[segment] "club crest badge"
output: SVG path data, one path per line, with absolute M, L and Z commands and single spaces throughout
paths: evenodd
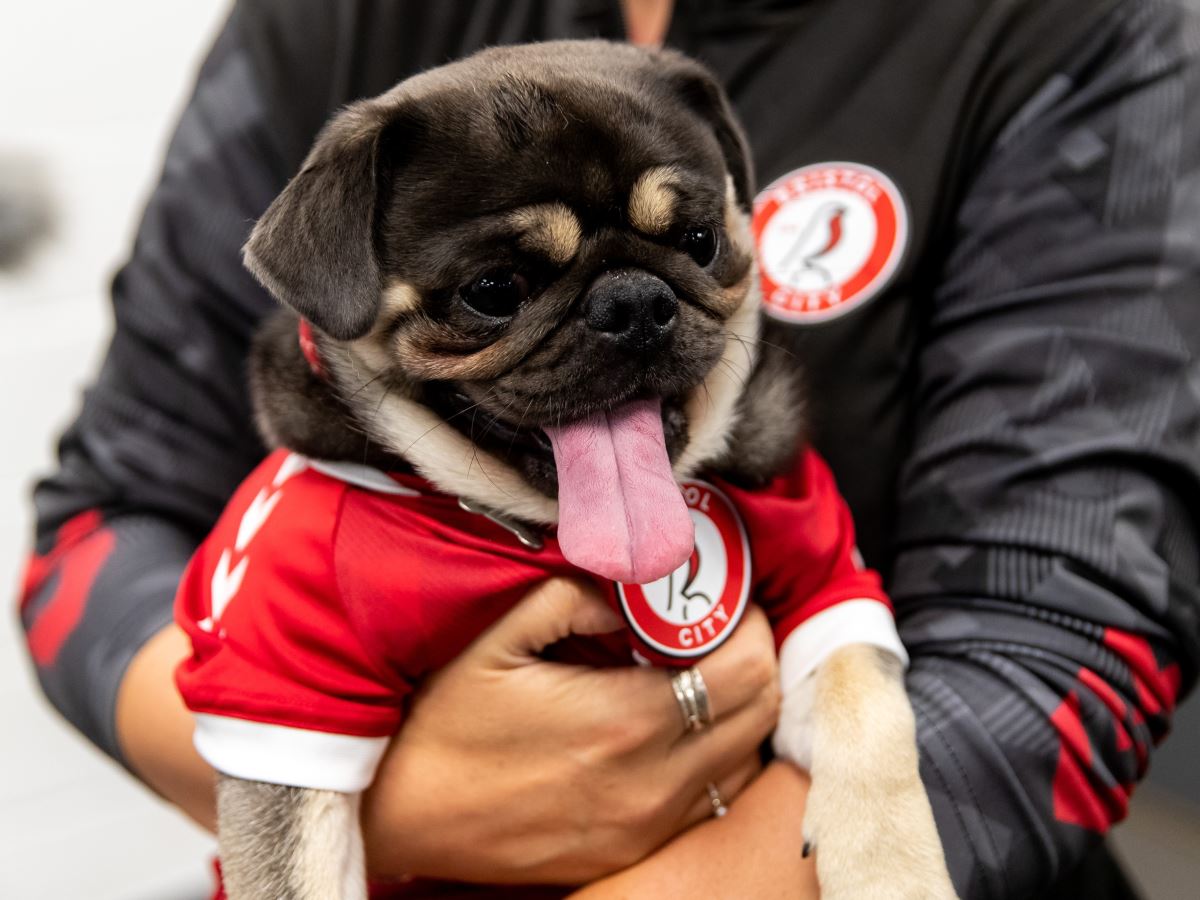
M 690 559 L 666 577 L 645 585 L 616 585 L 620 606 L 631 628 L 650 650 L 671 658 L 686 659 L 701 657 L 720 646 L 733 632 L 744 612 L 748 601 L 751 575 L 751 556 L 746 532 L 734 505 L 718 488 L 703 481 L 695 480 L 683 483 L 681 487 L 695 527 L 695 547 Z
M 758 195 L 754 206 L 752 228 L 758 252 L 764 309 L 774 318 L 798 324 L 812 324 L 837 318 L 867 302 L 886 286 L 899 265 L 908 242 L 908 214 L 900 191 L 886 175 L 873 168 L 856 163 L 834 162 L 805 166 L 775 181 Z

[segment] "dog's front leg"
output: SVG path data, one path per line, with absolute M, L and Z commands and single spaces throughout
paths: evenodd
M 902 666 L 895 656 L 867 645 L 849 645 L 834 652 L 795 689 L 786 691 L 774 742 L 777 753 L 810 770 L 812 781 L 804 821 L 804 839 L 815 852 L 822 900 L 941 900 L 955 897 L 927 795 L 919 774 L 914 717 L 905 691 Z
M 267 784 L 222 776 L 218 785 L 218 832 L 223 881 L 229 900 L 365 900 L 367 895 L 363 846 L 358 815 L 359 795 Z

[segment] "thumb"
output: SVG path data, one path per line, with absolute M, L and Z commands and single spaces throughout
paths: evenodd
M 479 638 L 474 650 L 505 664 L 520 665 L 532 661 L 546 647 L 572 634 L 589 635 L 612 632 L 622 627 L 623 623 L 605 600 L 600 590 L 595 584 L 580 580 L 563 578 L 551 578 L 532 590 L 511 610 Z

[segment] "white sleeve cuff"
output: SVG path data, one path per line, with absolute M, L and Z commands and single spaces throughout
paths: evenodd
M 780 649 L 779 658 L 782 690 L 785 694 L 803 681 L 834 651 L 851 644 L 866 644 L 893 653 L 907 668 L 908 656 L 900 640 L 891 610 L 884 603 L 869 599 L 857 599 L 839 603 L 820 612 L 802 623 L 786 637 Z
M 203 759 L 220 772 L 233 777 L 281 785 L 349 793 L 359 793 L 370 784 L 388 741 L 388 737 L 361 737 L 314 731 L 229 717 L 197 713 L 193 743 Z

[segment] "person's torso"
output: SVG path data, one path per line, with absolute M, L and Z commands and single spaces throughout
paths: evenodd
M 754 220 L 769 327 L 766 337 L 794 352 L 808 379 L 808 433 L 833 469 L 858 523 L 860 544 L 868 563 L 887 574 L 892 501 L 913 415 L 913 373 L 923 319 L 951 241 L 953 217 L 972 173 L 1012 117 L 1053 72 L 1053 67 L 1113 4 L 1088 0 L 964 3 L 954 0 L 822 0 L 730 2 L 679 0 L 666 42 L 708 64 L 723 82 L 750 138 L 760 190 Z M 274 45 L 254 47 L 288 151 L 288 171 L 298 166 L 320 124 L 343 102 L 381 92 L 406 76 L 494 44 L 546 39 L 624 36 L 617 0 L 580 0 L 550 4 L 522 2 L 343 4 L 299 13 L 260 3 L 257 14 L 275 22 Z M 308 84 L 272 84 L 272 55 L 290 44 L 303 47 L 313 62 Z

